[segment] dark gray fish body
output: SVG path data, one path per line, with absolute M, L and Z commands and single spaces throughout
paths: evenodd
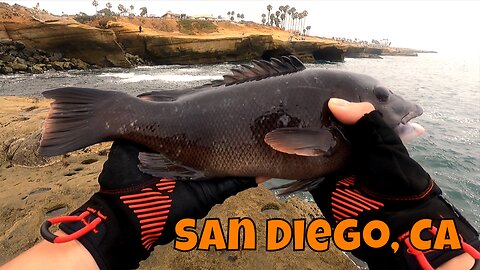
M 332 96 L 352 101 L 369 101 L 382 112 L 387 123 L 392 127 L 421 114 L 421 108 L 402 99 L 379 85 L 377 81 L 368 76 L 341 71 L 309 69 L 281 75 L 229 85 L 207 86 L 177 97 L 170 97 L 167 92 L 150 93 L 138 98 L 123 93 L 88 89 L 64 88 L 44 92 L 45 97 L 55 99 L 45 124 L 43 137 L 39 151 L 42 155 L 58 155 L 102 141 L 125 139 L 144 145 L 161 154 L 140 154 L 141 170 L 156 176 L 197 178 L 215 176 L 265 176 L 288 179 L 308 179 L 317 178 L 339 170 L 345 166 L 351 152 L 339 129 L 339 125 L 328 110 L 327 103 Z

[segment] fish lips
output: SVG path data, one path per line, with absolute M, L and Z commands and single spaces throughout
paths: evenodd
M 420 106 L 416 105 L 415 104 L 415 109 L 407 113 L 406 115 L 402 117 L 401 122 L 403 124 L 407 124 L 410 120 L 415 118 L 423 114 L 423 110 Z

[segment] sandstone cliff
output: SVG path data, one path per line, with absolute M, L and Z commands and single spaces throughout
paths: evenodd
M 253 59 L 268 59 L 272 57 L 290 54 L 296 55 L 305 62 L 326 61 L 343 61 L 345 57 L 359 57 L 378 58 L 382 55 L 416 55 L 415 50 L 403 49 L 370 47 L 317 37 L 295 37 L 279 28 L 251 23 L 196 21 L 187 21 L 163 20 L 158 18 L 85 16 L 81 17 L 57 17 L 42 11 L 34 10 L 17 5 L 11 6 L 0 3 L 0 38 L 23 42 L 27 47 L 60 53 L 67 58 L 78 58 L 89 64 L 104 67 L 114 66 L 127 67 L 138 62 L 136 56 L 155 64 L 209 64 L 230 61 L 245 61 Z M 143 32 L 138 31 L 141 24 Z
M 167 35 L 160 32 L 153 32 L 141 33 L 132 30 L 132 25 L 124 22 L 111 22 L 108 27 L 115 32 L 118 41 L 127 52 L 144 58 L 157 64 L 198 64 L 219 63 L 229 61 L 244 61 L 254 59 L 267 59 L 284 55 L 294 54 L 306 62 L 314 62 L 318 60 L 335 61 L 342 61 L 344 57 L 344 51 L 335 47 L 335 44 L 328 40 L 286 41 L 289 32 L 282 31 L 283 37 L 269 33 L 270 27 L 265 27 L 265 31 L 255 31 L 246 27 L 237 29 L 237 34 L 225 33 L 220 33 L 204 35 L 181 35 L 180 33 Z M 216 24 L 225 26 L 228 22 Z
M 101 66 L 113 66 L 128 67 L 132 65 L 126 58 L 124 52 L 115 39 L 115 34 L 109 30 L 104 30 L 81 24 L 70 19 L 58 18 L 52 16 L 41 12 L 35 12 L 19 5 L 9 6 L 8 4 L 0 3 L 0 39 L 8 38 L 14 41 L 19 41 L 31 48 L 40 49 L 50 52 L 59 52 L 68 58 L 78 58 L 90 64 Z

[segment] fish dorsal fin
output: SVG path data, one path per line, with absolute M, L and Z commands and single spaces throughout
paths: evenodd
M 272 57 L 270 61 L 260 60 L 253 60 L 251 65 L 241 65 L 241 68 L 231 69 L 232 74 L 222 76 L 224 77 L 223 83 L 220 84 L 218 80 L 210 85 L 215 86 L 223 85 L 227 86 L 230 85 L 243 83 L 243 82 L 259 80 L 269 77 L 279 76 L 285 74 L 294 73 L 305 69 L 305 67 L 301 61 L 296 57 L 291 55 L 289 56 L 283 56 L 278 59 Z

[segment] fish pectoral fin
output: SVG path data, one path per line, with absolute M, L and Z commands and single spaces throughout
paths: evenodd
M 328 128 L 320 128 L 316 129 L 310 128 L 279 128 L 267 133 L 264 140 L 270 147 L 280 152 L 304 156 L 316 156 L 329 155 L 332 149 L 336 144 L 336 139 L 333 133 Z
M 138 156 L 140 163 L 138 166 L 139 170 L 144 173 L 149 174 L 155 177 L 169 178 L 173 178 L 179 180 L 186 180 L 204 178 L 205 176 L 202 172 L 186 166 L 180 164 L 170 160 L 162 154 L 154 153 L 140 152 Z

